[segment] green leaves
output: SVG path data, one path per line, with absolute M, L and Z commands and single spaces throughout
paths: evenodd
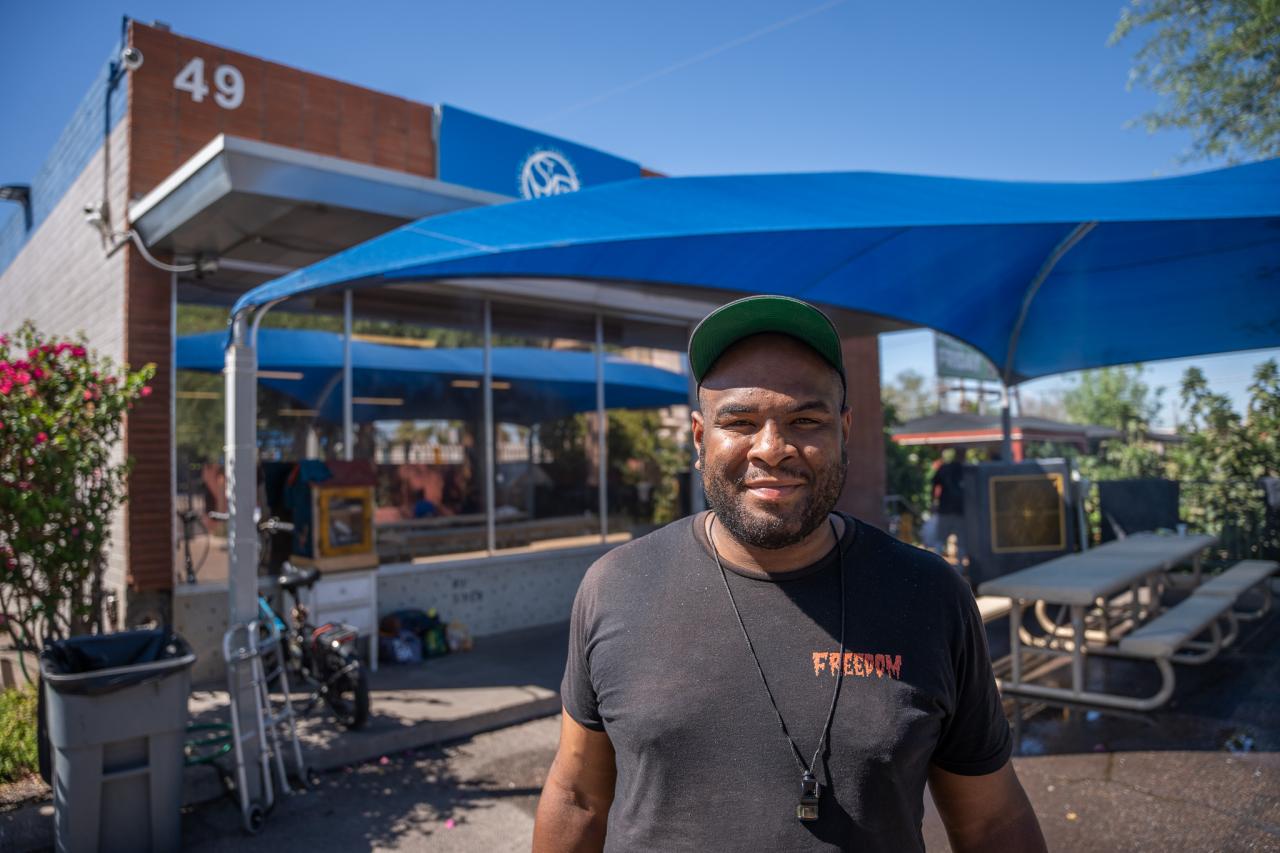
M 0 335 L 0 614 L 5 615 L 4 627 L 21 647 L 46 636 L 65 636 L 88 622 L 112 515 L 125 499 L 129 462 L 114 454 L 128 407 L 147 393 L 154 366 L 133 372 L 89 351 L 82 341 L 51 341 L 27 323 L 10 339 Z
M 1192 131 L 1193 143 L 1183 160 L 1224 157 L 1229 162 L 1280 155 L 1280 2 L 1274 0 L 1135 0 L 1123 11 L 1109 41 L 1113 46 L 1138 30 L 1148 33 L 1147 40 L 1137 52 L 1129 86 L 1140 82 L 1163 97 L 1163 106 L 1141 118 L 1149 132 L 1171 128 Z

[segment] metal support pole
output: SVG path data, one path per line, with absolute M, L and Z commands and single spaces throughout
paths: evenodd
M 228 594 L 229 624 L 244 624 L 256 618 L 258 609 L 257 565 L 258 561 L 258 539 L 254 515 L 256 500 L 256 384 L 257 354 L 249 339 L 246 317 L 241 316 L 234 319 L 232 343 L 225 352 L 225 462 L 228 511 Z M 235 692 L 240 732 L 257 731 L 257 696 L 249 667 L 235 667 L 229 689 Z M 251 736 L 244 744 L 245 767 L 257 767 L 263 745 Z M 250 798 L 257 798 L 261 780 L 251 773 L 248 780 Z
M 483 330 L 484 336 L 483 359 L 483 380 L 482 384 L 484 433 L 486 536 L 487 550 L 492 554 L 496 549 L 496 515 L 494 425 L 492 375 L 492 318 L 491 301 L 486 299 L 483 304 Z
M 602 543 L 607 541 L 608 531 L 607 456 L 607 422 L 605 406 L 604 346 L 603 315 L 597 312 L 595 317 L 596 323 L 595 336 L 596 400 L 597 424 L 598 488 L 598 508 L 600 519 L 600 533 Z
M 1084 605 L 1073 604 L 1070 608 L 1072 625 L 1073 643 L 1071 662 L 1072 676 L 1072 690 L 1078 696 L 1084 692 L 1085 641 L 1084 616 Z
M 353 391 L 352 344 L 353 309 L 353 292 L 348 289 L 343 293 L 343 358 L 342 379 L 343 395 L 342 399 L 343 415 L 343 459 L 350 462 L 354 457 Z
M 1009 616 L 1010 624 L 1010 657 L 1011 665 L 1010 680 L 1013 685 L 1020 685 L 1022 676 L 1022 651 L 1020 630 L 1023 620 L 1023 601 L 1015 597 L 1011 601 L 1011 608 Z
M 1008 464 L 1014 461 L 1013 456 L 1012 431 L 1010 401 L 1010 390 L 1007 384 L 1001 383 L 1001 390 L 1002 463 Z
M 169 417 L 170 466 L 170 506 L 169 521 L 171 528 L 170 543 L 177 543 L 182 535 L 181 522 L 177 514 L 178 507 L 177 500 L 179 481 L 177 466 L 176 433 L 176 405 L 177 385 L 176 381 L 177 305 L 177 273 L 170 273 L 170 330 L 169 397 L 168 401 Z M 114 631 L 118 626 L 113 624 L 108 627 Z M 195 509 L 188 503 L 187 510 Z

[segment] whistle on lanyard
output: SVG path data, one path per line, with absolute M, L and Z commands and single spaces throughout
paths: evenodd
M 802 776 L 801 789 L 801 797 L 796 809 L 796 815 L 799 820 L 805 822 L 817 821 L 819 814 L 819 806 L 820 786 L 812 773 L 807 772 Z

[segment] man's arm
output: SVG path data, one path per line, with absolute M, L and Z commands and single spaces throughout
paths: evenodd
M 954 853 L 996 850 L 1006 853 L 1045 853 L 1047 848 L 1036 817 L 1010 761 L 990 775 L 964 776 L 945 771 L 935 765 L 930 768 L 929 787 L 947 832 Z
M 563 711 L 559 746 L 544 786 L 537 810 L 533 838 L 533 853 L 597 853 L 602 850 L 606 834 L 607 815 L 613 798 L 616 773 L 614 750 L 607 734 L 586 728 Z

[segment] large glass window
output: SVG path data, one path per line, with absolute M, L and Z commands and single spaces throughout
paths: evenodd
M 547 546 L 583 544 L 599 540 L 601 534 L 599 461 L 601 452 L 596 404 L 595 359 L 595 314 L 496 302 L 491 303 L 495 472 L 494 485 L 496 547 L 504 549 L 543 543 Z
M 482 378 L 484 329 L 481 299 L 429 295 L 409 296 L 374 290 L 353 295 L 353 339 L 358 358 L 354 359 L 353 412 L 357 435 L 353 458 L 370 466 L 376 478 L 375 530 L 379 557 L 384 562 L 428 561 L 446 556 L 487 551 Z
M 352 432 L 348 449 L 343 420 L 342 348 L 343 295 L 336 292 L 280 305 L 265 315 L 258 337 L 259 503 L 266 514 L 289 517 L 283 487 L 301 460 L 317 459 L 375 482 L 374 530 L 381 563 L 424 562 L 523 547 L 546 548 L 625 540 L 690 512 L 688 382 L 683 354 L 685 327 L 536 305 L 494 300 L 489 305 L 492 410 L 485 409 L 485 300 L 459 292 L 386 288 L 353 293 Z M 225 511 L 223 345 L 227 319 L 226 305 L 182 303 L 178 306 L 176 441 L 179 532 L 173 565 L 181 580 L 189 564 L 200 582 L 226 578 L 225 529 L 210 514 Z M 603 342 L 604 435 L 598 414 L 597 334 Z

